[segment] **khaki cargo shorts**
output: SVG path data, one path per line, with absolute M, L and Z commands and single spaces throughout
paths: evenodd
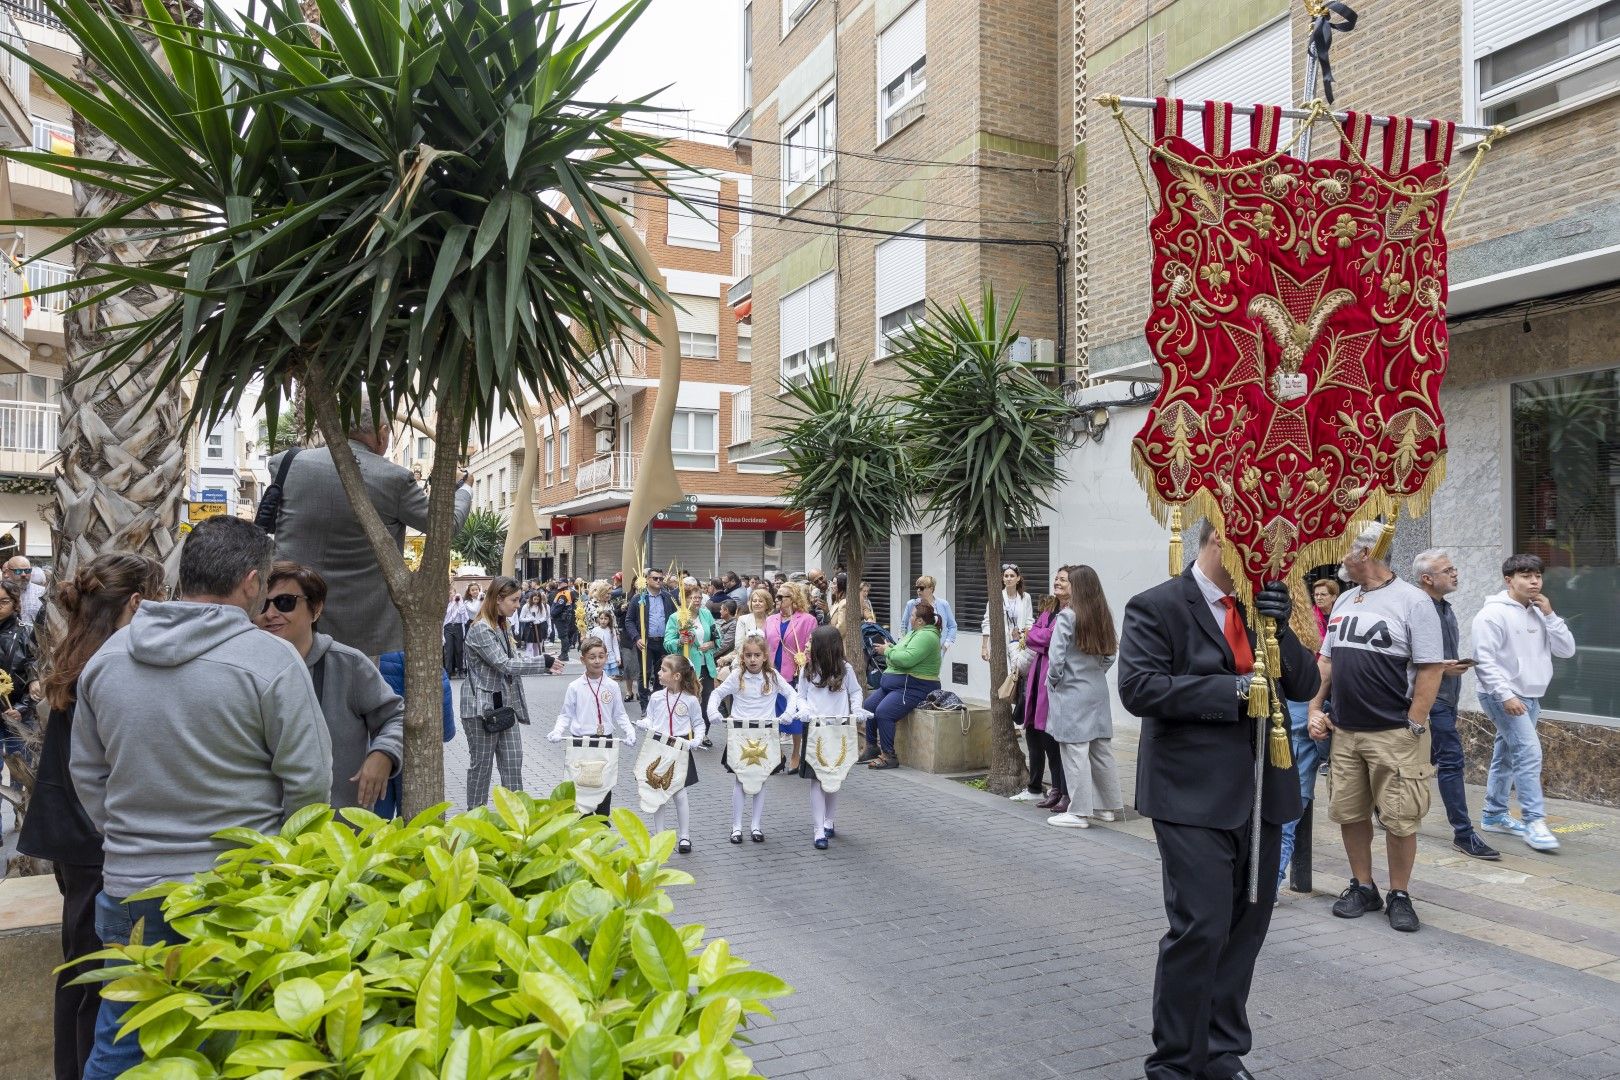
M 1336 823 L 1347 824 L 1370 820 L 1374 807 L 1388 833 L 1397 837 L 1414 836 L 1431 803 L 1430 782 L 1437 772 L 1431 761 L 1431 737 L 1427 731 L 1415 738 L 1407 728 L 1371 732 L 1336 730 L 1333 735 L 1329 774 L 1329 817 Z

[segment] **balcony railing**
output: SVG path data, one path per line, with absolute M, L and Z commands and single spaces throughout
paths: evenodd
M 31 110 L 31 69 L 24 58 L 8 52 L 0 66 L 13 93 L 17 98 L 24 112 Z M 0 40 L 13 47 L 26 52 L 26 43 L 10 11 L 4 7 L 0 7 Z
M 42 0 L 0 0 L 0 6 L 17 18 L 59 29 L 65 29 L 64 24 L 53 14 Z
M 70 154 L 75 151 L 75 135 L 72 126 L 46 120 L 35 115 L 32 127 L 34 148 L 43 151 Z
M 597 380 L 611 383 L 627 377 L 644 377 L 647 372 L 647 349 L 644 343 L 637 341 L 628 344 L 616 343 L 600 350 L 591 357 L 589 369 Z
M 25 333 L 25 317 L 22 296 L 22 279 L 7 259 L 0 258 L 0 332 L 22 341 Z
M 25 473 L 44 473 L 48 471 L 50 459 L 56 454 L 60 419 L 59 405 L 0 400 L 0 472 Z
M 59 313 L 64 312 L 69 302 L 67 292 L 60 292 L 39 294 L 39 290 L 65 283 L 73 279 L 73 268 L 69 265 L 48 261 L 36 261 L 26 264 L 24 268 L 29 294 L 34 306 L 43 310 Z
M 752 248 L 752 227 L 744 227 L 737 230 L 733 243 L 733 266 L 732 277 L 739 280 L 751 276 Z
M 575 478 L 576 493 L 582 495 L 601 490 L 628 490 L 634 486 L 635 464 L 633 456 L 627 453 L 612 453 L 599 456 L 578 466 Z
M 750 442 L 752 438 L 752 422 L 751 389 L 745 389 L 732 395 L 731 403 L 732 411 L 732 425 L 731 444 L 735 445 Z

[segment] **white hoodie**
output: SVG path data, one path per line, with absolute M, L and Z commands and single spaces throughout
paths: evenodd
M 1575 656 L 1576 644 L 1564 620 L 1556 615 L 1543 615 L 1537 606 L 1520 604 L 1505 590 L 1488 598 L 1472 624 L 1473 644 L 1481 693 L 1500 699 L 1511 697 L 1537 699 L 1542 697 L 1551 681 L 1553 657 L 1566 658 Z

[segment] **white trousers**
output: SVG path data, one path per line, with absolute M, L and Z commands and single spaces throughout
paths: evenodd
M 1123 803 L 1116 760 L 1111 749 L 1111 739 L 1098 739 L 1087 742 L 1058 744 L 1069 798 L 1069 813 L 1078 816 L 1092 816 L 1099 810 L 1121 810 Z

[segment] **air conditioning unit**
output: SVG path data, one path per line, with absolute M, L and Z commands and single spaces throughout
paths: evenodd
M 1048 366 L 1055 362 L 1055 342 L 1050 339 L 1033 339 L 1026 336 L 1021 336 L 1014 341 L 1009 351 L 1010 356 L 1015 362 Z
M 614 450 L 615 433 L 613 427 L 598 427 L 595 432 L 595 453 L 599 455 L 610 453 Z

